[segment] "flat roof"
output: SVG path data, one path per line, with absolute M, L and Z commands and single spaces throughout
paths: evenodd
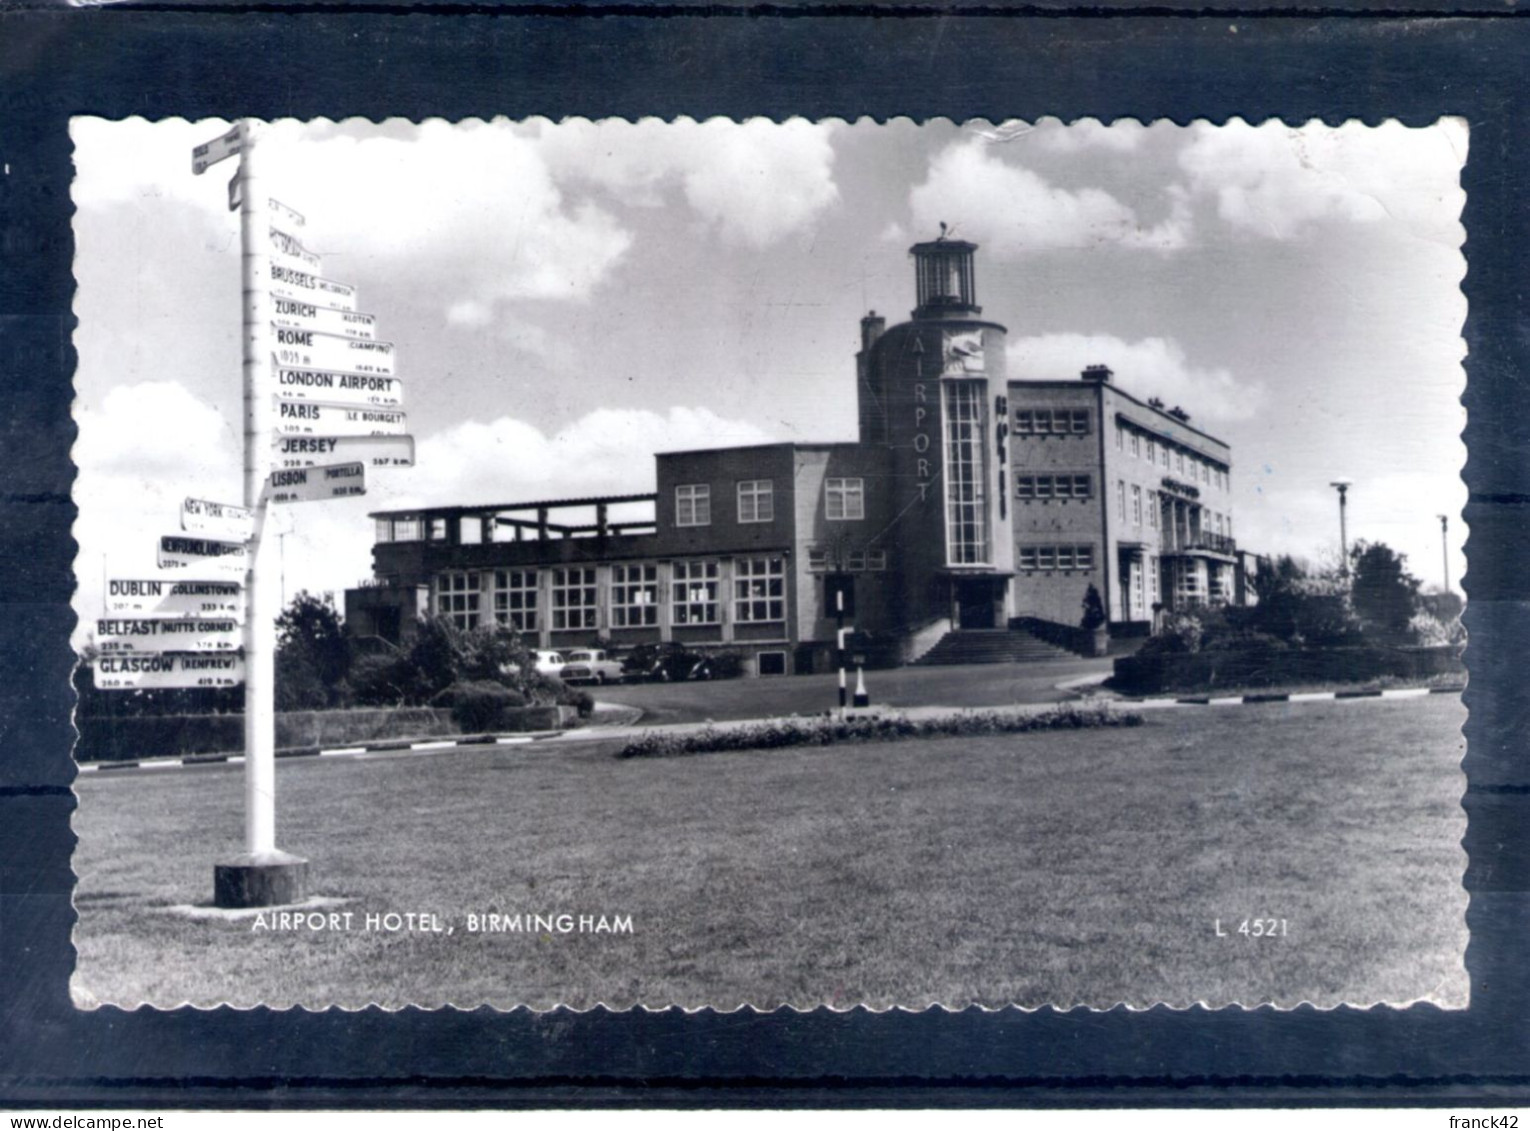
M 724 446 L 696 449 L 687 449 L 661 452 L 655 453 L 655 458 L 680 455 L 695 455 L 739 451 L 787 448 L 792 449 L 817 450 L 844 447 L 861 447 L 860 441 L 852 440 L 844 441 L 820 441 L 816 442 L 778 441 L 753 444 Z
M 550 509 L 586 506 L 601 504 L 616 504 L 657 501 L 657 493 L 587 497 L 478 505 L 423 506 L 415 508 L 385 511 L 369 512 L 369 518 L 411 517 L 428 513 L 437 514 L 479 514 L 489 512 Z
M 1166 410 L 1153 406 L 1113 384 L 1087 381 L 1081 379 L 1050 379 L 1036 380 L 1007 378 L 1006 385 L 1064 387 L 1072 389 L 1103 387 L 1140 407 L 1174 422 L 1173 426 L 1182 428 L 1230 449 L 1229 443 L 1176 417 Z

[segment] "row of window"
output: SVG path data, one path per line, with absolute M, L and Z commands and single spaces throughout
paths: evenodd
M 506 624 L 528 634 L 541 629 L 539 570 L 445 571 L 436 577 L 435 609 L 438 616 L 449 617 L 458 628 L 471 628 L 483 623 Z M 731 599 L 734 622 L 755 623 L 785 620 L 785 566 L 782 557 L 734 558 Z M 667 594 L 672 625 L 719 625 L 722 602 L 720 562 L 715 559 L 671 562 Z M 594 565 L 549 569 L 547 624 L 554 631 L 595 629 L 599 627 L 600 590 Z M 663 592 L 655 563 L 612 565 L 609 595 L 609 627 L 616 628 L 656 627 Z
M 1118 451 L 1128 452 L 1132 457 L 1145 459 L 1150 465 L 1188 477 L 1190 481 L 1214 485 L 1221 490 L 1229 489 L 1229 477 L 1226 471 L 1190 452 L 1123 423 L 1117 422 L 1114 445 Z
M 1013 430 L 1016 435 L 1088 435 L 1090 430 L 1090 414 L 1088 409 L 1017 409 L 1013 418 Z
M 1130 522 L 1139 526 L 1143 523 L 1144 503 L 1144 492 L 1140 485 L 1129 485 L 1123 480 L 1118 480 L 1117 488 L 1118 518 L 1125 523 L 1128 516 L 1128 489 L 1130 493 Z M 1203 518 L 1209 530 L 1219 535 L 1231 536 L 1232 532 L 1232 517 L 1216 511 L 1202 510 Z M 1160 500 L 1163 496 L 1159 492 L 1148 490 L 1146 494 L 1146 510 L 1148 525 L 1153 529 L 1160 529 Z
M 1023 500 L 1040 499 L 1087 499 L 1092 497 L 1092 476 L 1088 474 L 1050 474 L 1046 475 L 1016 475 L 1016 497 Z
M 1094 546 L 1089 544 L 1033 545 L 1020 547 L 1018 568 L 1024 572 L 1063 570 L 1092 570 L 1094 566 Z
M 848 550 L 831 562 L 828 549 L 819 548 L 808 549 L 808 570 L 812 573 L 839 572 L 885 571 L 887 567 L 887 551 L 879 549 Z
M 860 478 L 830 478 L 825 481 L 825 516 L 830 521 L 860 520 L 864 518 L 864 480 Z M 742 523 L 766 523 L 774 520 L 773 480 L 741 480 L 737 484 L 737 522 Z M 685 484 L 676 487 L 675 524 L 683 528 L 711 525 L 711 484 Z

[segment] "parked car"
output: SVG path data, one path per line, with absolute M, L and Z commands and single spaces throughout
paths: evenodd
M 562 677 L 566 662 L 564 657 L 560 652 L 548 650 L 534 650 L 535 670 L 540 674 L 558 678 Z
M 703 653 L 692 651 L 677 642 L 655 645 L 639 645 L 628 657 L 624 665 L 624 673 L 628 679 L 664 682 L 710 679 L 714 677 L 712 660 Z
M 565 683 L 586 682 L 601 684 L 609 682 L 619 682 L 623 679 L 624 671 L 621 663 L 609 658 L 603 649 L 579 649 L 568 652 L 560 676 Z

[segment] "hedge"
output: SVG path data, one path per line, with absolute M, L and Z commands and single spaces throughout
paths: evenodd
M 1115 660 L 1111 686 L 1118 691 L 1139 694 L 1324 683 L 1364 682 L 1386 677 L 1422 679 L 1444 674 L 1464 674 L 1465 666 L 1456 647 L 1367 647 L 1285 649 L 1265 647 L 1237 650 L 1124 656 Z

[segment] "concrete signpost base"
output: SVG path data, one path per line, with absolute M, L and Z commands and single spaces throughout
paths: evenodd
M 305 859 L 277 850 L 256 854 L 246 853 L 215 865 L 215 906 L 230 909 L 281 906 L 302 902 L 307 896 L 309 862 Z

